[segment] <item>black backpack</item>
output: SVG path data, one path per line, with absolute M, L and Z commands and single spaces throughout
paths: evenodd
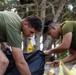
M 45 57 L 45 55 L 42 51 L 38 50 L 33 51 L 35 52 L 27 53 L 23 53 L 24 57 L 28 64 L 32 75 L 43 75 L 44 71 Z M 7 50 L 4 52 L 9 60 L 9 65 L 5 73 L 5 75 L 21 75 L 15 64 L 12 54 L 9 50 Z

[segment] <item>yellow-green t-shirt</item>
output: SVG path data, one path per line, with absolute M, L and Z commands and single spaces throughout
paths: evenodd
M 0 15 L 0 42 L 7 42 L 10 46 L 15 47 L 21 48 L 21 19 L 16 13 L 10 12 L 2 12 L 1 10 Z
M 76 21 L 66 21 L 61 24 L 62 28 L 62 37 L 69 32 L 72 32 L 72 39 L 71 43 L 70 48 L 76 49 Z M 68 42 L 68 41 L 67 40 L 67 42 Z

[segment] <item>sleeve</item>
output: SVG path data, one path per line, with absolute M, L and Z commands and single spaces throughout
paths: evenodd
M 62 35 L 64 35 L 68 33 L 69 32 L 73 32 L 73 27 L 72 22 L 71 24 L 68 20 L 68 22 L 65 22 L 62 28 Z
M 7 36 L 7 41 L 8 45 L 13 46 L 11 47 L 16 47 L 21 48 L 21 41 L 22 43 L 21 36 L 21 32 L 17 29 L 16 28 L 11 26 L 12 27 L 7 27 L 7 31 L 6 29 L 7 33 L 6 32 Z

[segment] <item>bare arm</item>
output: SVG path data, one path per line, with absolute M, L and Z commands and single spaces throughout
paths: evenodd
M 28 65 L 24 58 L 22 50 L 18 48 L 14 47 L 12 47 L 12 53 L 15 60 L 16 65 L 18 68 L 21 74 L 22 75 L 31 75 Z
M 58 53 L 62 52 L 68 49 L 69 49 L 71 43 L 72 37 L 72 32 L 68 32 L 70 33 L 65 34 L 63 37 L 62 43 L 57 47 L 43 52 L 46 54 L 57 53 Z
M 70 55 L 63 59 L 61 60 L 65 63 L 67 63 L 72 61 L 76 59 L 76 56 L 71 54 Z
M 63 59 L 61 60 L 65 63 L 67 63 L 72 61 L 76 59 L 76 51 L 72 49 L 68 50 L 70 51 L 70 55 Z
M 72 61 L 76 59 L 76 51 L 72 49 L 69 49 L 70 53 L 70 55 L 62 59 L 61 60 L 62 62 L 67 63 Z M 54 62 L 48 62 L 45 64 L 52 66 L 56 66 L 54 67 L 59 66 L 59 64 L 60 60 L 56 60 L 52 61 Z

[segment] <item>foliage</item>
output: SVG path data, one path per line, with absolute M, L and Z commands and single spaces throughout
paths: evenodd
M 66 52 L 59 53 L 59 57 L 56 58 L 56 60 L 59 60 L 64 58 L 68 56 L 67 51 L 64 51 Z
M 20 4 L 26 4 L 33 3 L 33 0 L 20 0 Z
M 5 7 L 3 2 L 1 0 L 0 2 L 0 11 L 3 11 Z

